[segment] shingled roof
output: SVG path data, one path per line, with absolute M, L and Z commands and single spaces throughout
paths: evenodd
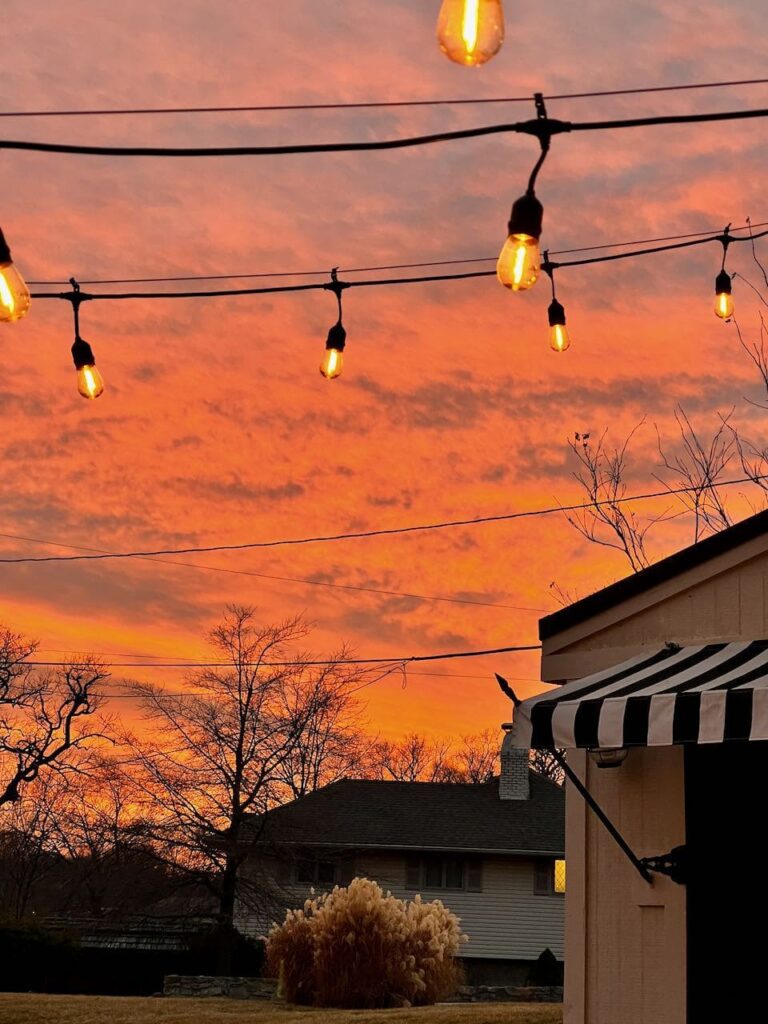
M 337 848 L 452 851 L 563 856 L 564 846 L 564 796 L 562 788 L 532 771 L 530 800 L 500 800 L 497 780 L 480 784 L 346 780 L 336 782 L 270 812 L 263 823 L 258 842 L 267 844 L 278 843 L 300 846 L 320 846 Z

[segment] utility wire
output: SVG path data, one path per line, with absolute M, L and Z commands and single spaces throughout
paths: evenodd
M 425 662 L 460 659 L 541 650 L 541 644 L 527 644 L 488 649 L 423 655 L 374 658 L 342 658 L 319 660 L 297 660 L 272 662 L 242 663 L 252 667 L 259 664 L 268 667 L 289 667 L 293 666 L 316 667 L 335 665 L 389 665 L 396 666 Z M 200 661 L 177 663 L 109 663 L 110 668 L 220 668 L 230 664 L 219 661 Z M 57 661 L 25 660 L 23 664 L 38 667 L 68 667 L 72 661 Z
M 452 528 L 473 526 L 582 510 L 689 493 L 698 489 L 692 485 L 612 499 L 561 505 L 461 520 L 449 520 L 424 524 L 295 538 L 180 548 L 87 554 L 4 557 L 0 558 L 0 564 L 15 564 L 89 561 L 138 558 L 151 558 L 168 555 L 191 554 L 224 551 L 236 551 L 333 542 L 433 531 Z M 717 487 L 733 486 L 768 479 L 768 474 L 757 474 L 718 482 Z
M 206 281 L 295 277 L 312 277 L 327 276 L 328 270 L 294 271 L 206 275 L 196 275 L 110 279 L 77 279 L 81 285 L 102 285 L 152 283 L 175 283 L 189 281 Z M 683 234 L 585 246 L 561 250 L 551 250 L 550 254 L 555 256 L 691 239 L 715 235 L 715 229 L 711 229 Z M 415 269 L 478 263 L 496 262 L 499 256 L 490 256 L 359 267 L 338 268 L 338 273 L 361 273 L 405 269 Z M 729 228 L 730 232 L 745 231 L 768 226 L 768 220 Z M 69 284 L 68 280 L 28 281 L 31 286 L 63 286 Z
M 220 113 L 275 112 L 370 109 L 504 104 L 530 102 L 531 95 L 507 97 L 435 99 L 417 100 L 289 104 L 167 107 L 35 110 L 31 111 L 0 111 L 0 118 L 57 117 L 195 114 Z M 659 86 L 558 94 L 544 94 L 545 100 L 580 99 L 732 87 L 767 84 L 767 78 L 664 86 Z
M 565 133 L 680 124 L 688 124 L 762 118 L 768 116 L 768 109 L 758 109 L 692 114 L 659 115 L 650 117 L 582 122 L 573 122 L 544 118 L 393 139 L 346 142 L 294 144 L 270 146 L 164 147 L 87 145 L 16 140 L 0 140 L 0 149 L 59 154 L 127 157 L 192 157 L 269 156 L 393 150 L 425 146 L 438 143 L 510 133 L 527 134 L 540 139 Z
M 204 571 L 246 576 L 275 581 L 293 583 L 351 591 L 406 598 L 423 601 L 429 601 L 486 607 L 495 607 L 511 610 L 545 613 L 546 609 L 512 605 L 503 603 L 464 598 L 418 594 L 381 588 L 344 584 L 305 578 L 289 577 L 246 570 L 184 562 L 161 558 L 148 557 L 144 560 L 161 564 Z M 8 533 L 0 533 L 0 538 L 25 541 L 38 544 L 69 548 L 75 550 L 103 554 L 115 554 L 108 550 Z
M 333 291 L 339 286 L 343 289 L 427 283 L 433 282 L 467 280 L 496 276 L 496 270 L 479 270 L 466 272 L 387 278 L 366 279 L 353 281 L 319 282 L 296 285 L 278 285 L 253 288 L 237 288 L 193 291 L 96 293 L 76 292 L 80 301 L 151 300 L 174 299 L 209 298 L 316 291 Z M 559 262 L 546 260 L 542 268 L 558 269 L 567 267 L 609 262 L 697 246 L 714 242 L 722 243 L 724 237 L 723 233 L 651 247 Z M 59 299 L 71 301 L 75 292 L 33 292 L 31 297 L 35 299 Z M 729 244 L 733 242 L 752 242 L 768 235 L 768 229 L 746 236 L 728 236 Z

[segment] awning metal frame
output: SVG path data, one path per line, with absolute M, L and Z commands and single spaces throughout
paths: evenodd
M 676 884 L 686 884 L 686 848 L 682 846 L 675 847 L 669 853 L 651 857 L 638 857 L 602 808 L 570 766 L 561 752 L 553 748 L 550 752 L 568 780 L 569 780 L 646 883 L 653 885 L 652 872 L 669 876 Z M 512 702 L 515 709 L 521 702 L 505 678 L 496 673 L 496 679 L 502 691 Z
M 558 750 L 554 750 L 550 752 L 566 776 L 583 798 L 644 880 L 649 884 L 653 883 L 651 872 L 665 875 L 678 884 L 686 884 L 686 846 L 674 847 L 669 853 L 656 856 L 639 858 L 634 852 L 621 834 Z

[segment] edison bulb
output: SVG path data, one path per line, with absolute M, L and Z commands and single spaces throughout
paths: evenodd
M 342 351 L 334 348 L 327 348 L 325 352 L 324 358 L 320 366 L 320 372 L 326 379 L 330 380 L 340 376 L 343 368 L 344 357 Z
M 90 364 L 77 368 L 77 374 L 78 390 L 80 395 L 87 399 L 93 400 L 99 397 L 104 391 L 104 384 L 103 379 L 99 371 L 94 364 Z
M 497 264 L 497 277 L 504 286 L 514 291 L 521 291 L 532 287 L 538 279 L 540 270 L 540 253 L 537 238 L 526 234 L 515 234 L 508 237 L 501 251 Z
M 734 303 L 732 293 L 723 291 L 716 293 L 714 309 L 716 315 L 720 318 L 726 320 L 732 317 L 734 312 Z
M 437 22 L 437 35 L 441 49 L 452 61 L 468 66 L 483 64 L 497 53 L 504 41 L 504 20 L 501 0 L 443 0 Z
M 22 276 L 13 262 L 8 261 L 0 263 L 0 321 L 9 322 L 18 320 L 25 316 L 29 309 L 31 300 L 29 290 Z
M 550 329 L 550 344 L 552 349 L 557 352 L 564 352 L 570 347 L 570 339 L 568 331 L 565 325 L 555 324 Z

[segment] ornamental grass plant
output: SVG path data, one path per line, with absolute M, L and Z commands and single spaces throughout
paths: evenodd
M 373 881 L 358 877 L 346 888 L 336 887 L 332 892 L 307 900 L 302 910 L 289 910 L 283 923 L 272 927 L 267 943 L 267 960 L 270 971 L 280 978 L 283 993 L 289 1002 L 306 1005 L 367 1009 L 431 1004 L 453 994 L 461 980 L 461 968 L 456 958 L 463 940 L 459 919 L 438 900 L 424 903 L 418 895 L 411 901 L 397 899 Z

